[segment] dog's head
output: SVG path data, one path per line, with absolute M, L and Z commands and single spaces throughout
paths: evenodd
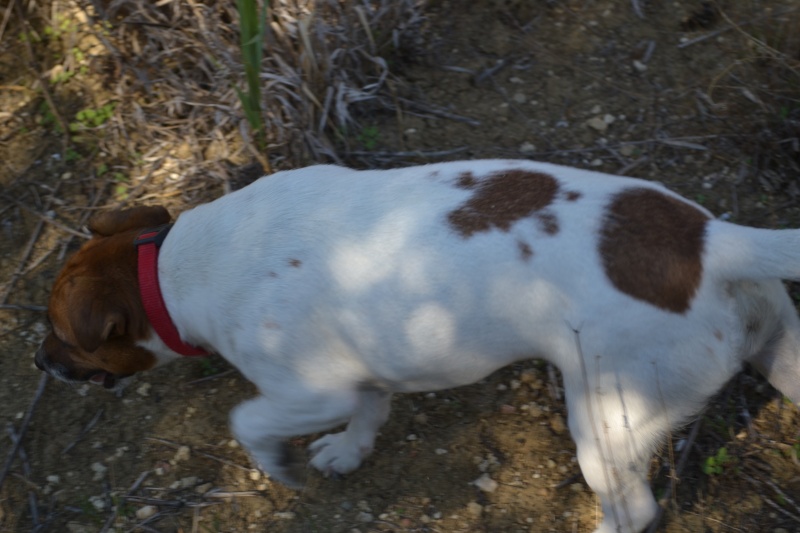
M 119 379 L 150 368 L 156 364 L 156 355 L 136 344 L 151 337 L 152 332 L 140 299 L 137 275 L 137 254 L 134 241 L 142 229 L 169 223 L 169 213 L 162 207 L 137 207 L 132 209 L 103 213 L 93 218 L 88 225 L 93 237 L 68 260 L 56 279 L 49 300 L 48 317 L 52 329 L 36 352 L 35 363 L 38 368 L 62 380 L 69 382 L 90 381 L 103 384 L 107 388 L 113 388 Z

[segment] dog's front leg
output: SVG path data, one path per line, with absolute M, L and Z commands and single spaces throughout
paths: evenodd
M 293 488 L 302 488 L 305 480 L 305 461 L 293 455 L 287 441 L 291 437 L 328 430 L 344 423 L 349 419 L 357 404 L 357 393 L 341 394 L 310 394 L 305 391 L 291 397 L 261 396 L 238 405 L 231 413 L 231 428 L 236 438 L 251 454 L 261 469 L 273 478 Z
M 309 448 L 313 456 L 310 464 L 325 474 L 345 474 L 353 471 L 359 467 L 363 459 L 371 453 L 378 430 L 387 421 L 390 411 L 391 393 L 375 390 L 366 390 L 359 392 L 357 404 L 345 431 L 339 433 L 326 435 L 312 443 Z

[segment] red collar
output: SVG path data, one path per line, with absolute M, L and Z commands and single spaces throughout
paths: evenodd
M 182 341 L 165 305 L 158 280 L 158 251 L 173 224 L 168 224 L 153 228 L 143 230 L 134 242 L 138 250 L 138 276 L 140 295 L 147 316 L 151 324 L 164 343 L 173 351 L 184 356 L 203 356 L 210 355 L 205 350 L 188 344 Z

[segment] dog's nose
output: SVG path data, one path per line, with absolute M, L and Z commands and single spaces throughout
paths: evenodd
M 37 350 L 34 360 L 35 365 L 39 370 L 44 371 L 45 371 L 45 367 L 43 363 L 45 356 L 41 347 Z

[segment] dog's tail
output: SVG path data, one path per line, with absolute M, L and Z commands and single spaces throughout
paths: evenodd
M 708 270 L 728 280 L 754 280 L 771 279 L 800 280 L 800 229 L 773 230 L 747 227 L 712 219 L 707 226 L 705 262 Z

